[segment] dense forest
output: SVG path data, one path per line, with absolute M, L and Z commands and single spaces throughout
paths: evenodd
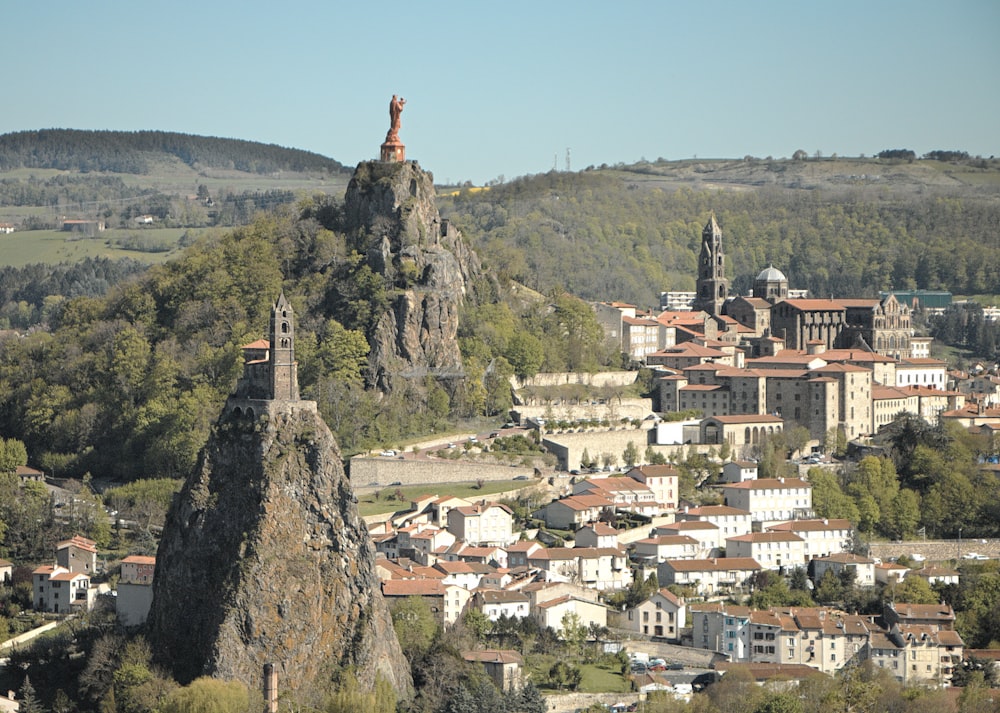
M 557 293 L 548 299 L 508 300 L 491 279 L 471 286 L 459 334 L 467 378 L 456 390 L 429 379 L 411 382 L 387 396 L 366 388 L 369 339 L 394 290 L 349 245 L 340 227 L 341 204 L 322 195 L 260 215 L 251 225 L 208 236 L 187 248 L 182 257 L 129 278 L 130 266 L 87 262 L 79 268 L 34 266 L 4 273 L 7 325 L 39 321 L 27 335 L 0 338 L 0 432 L 26 443 L 33 463 L 51 474 L 131 480 L 138 477 L 179 477 L 186 474 L 242 367 L 240 346 L 264 336 L 269 306 L 283 288 L 297 313 L 296 352 L 303 397 L 317 400 L 321 411 L 347 454 L 443 427 L 450 419 L 502 415 L 511 404 L 507 376 L 547 370 L 596 369 L 617 357 L 605 347 L 594 313 L 581 299 Z
M 116 173 L 147 174 L 155 165 L 154 159 L 164 154 L 178 158 L 189 166 L 225 168 L 265 175 L 279 171 L 313 171 L 334 174 L 349 170 L 337 161 L 311 152 L 242 140 L 200 136 L 162 131 L 90 131 L 66 129 L 46 129 L 0 135 L 0 171 L 20 168 L 49 168 L 84 172 L 99 171 Z
M 587 171 L 578 174 L 556 173 L 522 178 L 483 190 L 465 189 L 441 199 L 441 208 L 473 242 L 484 261 L 504 276 L 545 292 L 558 288 L 589 300 L 620 300 L 653 307 L 661 290 L 693 290 L 701 231 L 712 212 L 719 220 L 733 293 L 747 293 L 757 272 L 773 264 L 788 276 L 791 288 L 807 288 L 813 296 L 869 297 L 888 289 L 945 289 L 957 294 L 1000 294 L 1000 202 L 975 196 L 854 188 L 799 190 L 764 185 L 748 191 L 665 187 L 614 171 Z

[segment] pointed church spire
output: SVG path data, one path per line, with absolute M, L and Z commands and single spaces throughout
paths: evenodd
M 702 232 L 702 247 L 699 259 L 699 267 L 694 308 L 702 310 L 713 316 L 721 315 L 723 305 L 728 296 L 729 282 L 725 275 L 725 258 L 722 248 L 722 233 L 713 211 Z

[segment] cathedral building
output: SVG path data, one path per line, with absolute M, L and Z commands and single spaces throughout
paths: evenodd
M 726 316 L 732 318 L 759 338 L 772 336 L 780 338 L 787 349 L 804 350 L 821 346 L 827 349 L 863 349 L 897 359 L 910 357 L 912 332 L 910 308 L 897 300 L 891 293 L 880 299 L 814 299 L 800 298 L 802 291 L 789 289 L 787 276 L 771 264 L 755 277 L 751 295 L 728 298 L 729 281 L 725 276 L 725 258 L 722 242 L 722 231 L 713 214 L 703 230 L 694 308 L 703 310 L 714 317 Z

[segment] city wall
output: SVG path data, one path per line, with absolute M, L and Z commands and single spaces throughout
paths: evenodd
M 520 465 L 514 466 L 477 463 L 460 460 L 456 461 L 436 460 L 403 460 L 357 456 L 350 460 L 349 470 L 351 483 L 355 491 L 364 492 L 397 484 L 404 486 L 445 484 L 465 482 L 510 480 L 519 476 L 527 476 L 533 479 L 534 467 Z
M 921 555 L 929 561 L 941 561 L 961 559 L 964 554 L 975 553 L 986 556 L 992 559 L 1000 559 L 1000 539 L 966 539 L 956 540 L 926 540 L 899 542 L 877 542 L 869 543 L 869 556 L 878 558 L 885 562 L 903 555 L 911 557 L 914 553 Z
M 543 436 L 542 445 L 557 457 L 560 469 L 569 470 L 580 468 L 583 451 L 587 450 L 589 457 L 601 464 L 601 455 L 607 453 L 616 456 L 618 465 L 624 465 L 623 454 L 629 442 L 633 442 L 638 451 L 639 463 L 646 462 L 646 449 L 651 445 L 653 451 L 662 454 L 668 462 L 677 462 L 692 448 L 701 453 L 706 453 L 713 446 L 707 445 L 656 445 L 650 443 L 650 429 L 646 426 L 651 423 L 646 421 L 639 429 L 631 428 L 559 433 L 548 433 Z
M 627 386 L 632 384 L 636 381 L 638 373 L 634 371 L 616 371 L 614 372 L 582 373 L 565 372 L 561 373 L 548 373 L 538 374 L 522 381 L 515 377 L 511 377 L 510 381 L 512 388 L 517 389 L 534 386 L 556 386 L 568 384 L 582 384 L 595 387 L 614 386 Z
M 517 404 L 510 410 L 518 422 L 523 424 L 527 418 L 554 420 L 605 419 L 611 422 L 619 422 L 622 418 L 642 420 L 653 413 L 651 399 L 627 399 L 612 399 L 603 403 L 584 402 L 580 403 L 569 402 L 546 404 Z

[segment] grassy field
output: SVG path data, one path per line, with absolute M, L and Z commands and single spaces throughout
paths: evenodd
M 109 229 L 92 238 L 63 231 L 20 231 L 0 236 L 0 265 L 18 267 L 35 263 L 57 264 L 62 262 L 73 263 L 89 257 L 106 257 L 114 259 L 125 257 L 130 257 L 141 262 L 152 264 L 164 262 L 179 253 L 177 248 L 164 252 L 151 252 L 124 249 L 114 246 L 115 241 L 128 239 L 133 236 L 153 244 L 168 242 L 175 245 L 186 230 L 181 228 L 156 228 L 138 231 Z
M 620 664 L 614 657 L 606 656 L 596 663 L 590 664 L 567 661 L 581 670 L 582 678 L 578 691 L 585 693 L 625 693 L 630 691 L 630 684 L 621 673 Z M 532 654 L 527 657 L 526 665 L 532 681 L 543 691 L 557 691 L 549 682 L 549 669 L 558 659 L 555 655 L 541 654 Z

